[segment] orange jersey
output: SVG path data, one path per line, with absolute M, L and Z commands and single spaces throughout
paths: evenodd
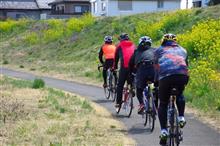
M 115 56 L 116 46 L 111 44 L 104 44 L 102 47 L 103 54 L 106 60 L 107 59 L 114 59 Z

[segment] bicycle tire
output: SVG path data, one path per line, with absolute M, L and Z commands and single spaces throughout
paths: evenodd
M 151 118 L 151 120 L 152 120 L 150 124 L 151 124 L 150 127 L 151 132 L 153 132 L 155 125 L 155 117 L 156 119 L 155 114 L 156 116 L 155 111 L 155 107 L 154 102 L 153 95 L 151 92 L 150 96 L 151 94 L 149 103 L 151 103 L 150 106 L 150 114 L 149 118 Z
M 131 116 L 133 108 L 133 99 L 132 94 L 133 93 L 129 92 L 127 101 L 129 101 L 127 106 L 129 107 L 128 113 L 127 116 L 129 118 Z
M 180 136 L 180 130 L 179 132 L 180 128 L 178 123 L 177 112 L 175 108 L 175 124 L 176 122 L 175 126 L 176 124 L 175 129 L 175 140 L 176 146 L 179 146 L 180 142 L 180 138 L 181 134 Z
M 111 87 L 111 93 L 110 94 L 112 102 L 114 102 L 116 98 L 116 88 L 117 90 L 116 86 L 117 82 L 116 84 L 116 80 L 113 74 L 112 75 L 111 73 L 112 77 L 111 80 L 112 78 Z
M 110 88 L 111 84 L 111 74 L 109 70 L 107 70 L 107 87 L 104 88 L 105 95 L 106 99 L 109 99 L 110 98 L 111 86 Z
M 106 87 L 105 86 L 104 91 L 106 99 L 109 99 L 110 95 L 109 89 L 110 88 Z

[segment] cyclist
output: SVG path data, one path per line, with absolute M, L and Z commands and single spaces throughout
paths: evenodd
M 139 43 L 138 47 L 135 51 L 131 58 L 129 65 L 130 71 L 132 72 L 136 72 L 136 93 L 140 106 L 139 104 L 138 114 L 142 114 L 144 110 L 143 95 L 143 91 L 146 86 L 147 83 L 145 82 L 149 81 L 154 82 L 154 68 L 153 64 L 154 58 L 154 51 L 155 49 L 151 47 L 152 42 L 151 38 L 147 36 L 144 36 L 139 39 Z
M 112 36 L 105 36 L 104 38 L 104 42 L 105 42 L 102 46 L 99 52 L 99 60 L 103 66 L 103 78 L 104 82 L 103 86 L 104 88 L 107 87 L 107 71 L 108 69 L 113 67 L 114 59 L 116 48 L 116 46 L 112 43 L 113 41 Z M 105 61 L 104 63 L 103 59 L 103 55 L 104 55 Z M 116 73 L 114 73 L 115 79 L 116 77 Z
M 176 102 L 179 114 L 178 121 L 179 124 L 182 129 L 186 123 L 184 116 L 185 104 L 185 99 L 183 95 L 183 93 L 184 89 L 188 82 L 189 77 L 188 74 L 188 67 L 187 54 L 186 50 L 176 43 L 176 35 L 172 34 L 165 34 L 163 37 L 161 45 L 155 52 L 155 61 L 156 77 L 159 81 L 159 95 L 160 103 L 158 111 L 158 114 L 161 128 L 160 143 L 162 145 L 166 144 L 167 136 L 168 138 L 167 125 L 167 109 L 170 93 L 172 87 L 176 87 L 178 89 L 179 93 L 177 96 Z
M 115 107 L 118 108 L 119 108 L 122 102 L 122 94 L 124 85 L 126 80 L 127 80 L 128 83 L 131 83 L 129 71 L 129 63 L 130 59 L 134 52 L 135 48 L 135 46 L 133 42 L 129 40 L 129 35 L 125 33 L 122 33 L 119 38 L 120 42 L 117 46 L 116 50 L 114 66 L 114 69 L 117 69 L 118 66 L 118 62 L 120 58 L 120 65 L 119 76 L 117 86 L 117 98 Z

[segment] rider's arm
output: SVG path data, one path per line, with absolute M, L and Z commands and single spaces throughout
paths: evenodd
M 103 58 L 103 51 L 101 46 L 99 53 L 99 61 L 103 64 L 104 63 Z
M 119 51 L 120 47 L 117 47 L 116 49 L 114 61 L 114 69 L 117 69 L 118 67 L 119 55 Z
M 134 71 L 135 73 L 135 52 L 131 57 L 130 61 L 129 62 L 129 72 L 133 73 Z
M 158 57 L 158 52 L 159 48 L 155 50 L 154 53 L 154 67 L 155 73 L 154 80 L 156 83 L 159 79 L 159 70 Z

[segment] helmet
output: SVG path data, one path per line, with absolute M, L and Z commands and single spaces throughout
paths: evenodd
M 120 41 L 125 40 L 129 40 L 129 35 L 126 33 L 122 33 L 119 37 L 119 39 Z
M 176 41 L 176 35 L 169 33 L 167 34 L 165 34 L 162 39 L 162 42 L 169 41 L 169 40 L 172 41 Z
M 112 36 L 105 36 L 104 39 L 105 42 L 110 43 L 114 40 L 113 39 Z
M 151 46 L 152 42 L 152 41 L 150 37 L 146 36 L 142 36 L 139 40 L 139 44 L 150 44 Z

